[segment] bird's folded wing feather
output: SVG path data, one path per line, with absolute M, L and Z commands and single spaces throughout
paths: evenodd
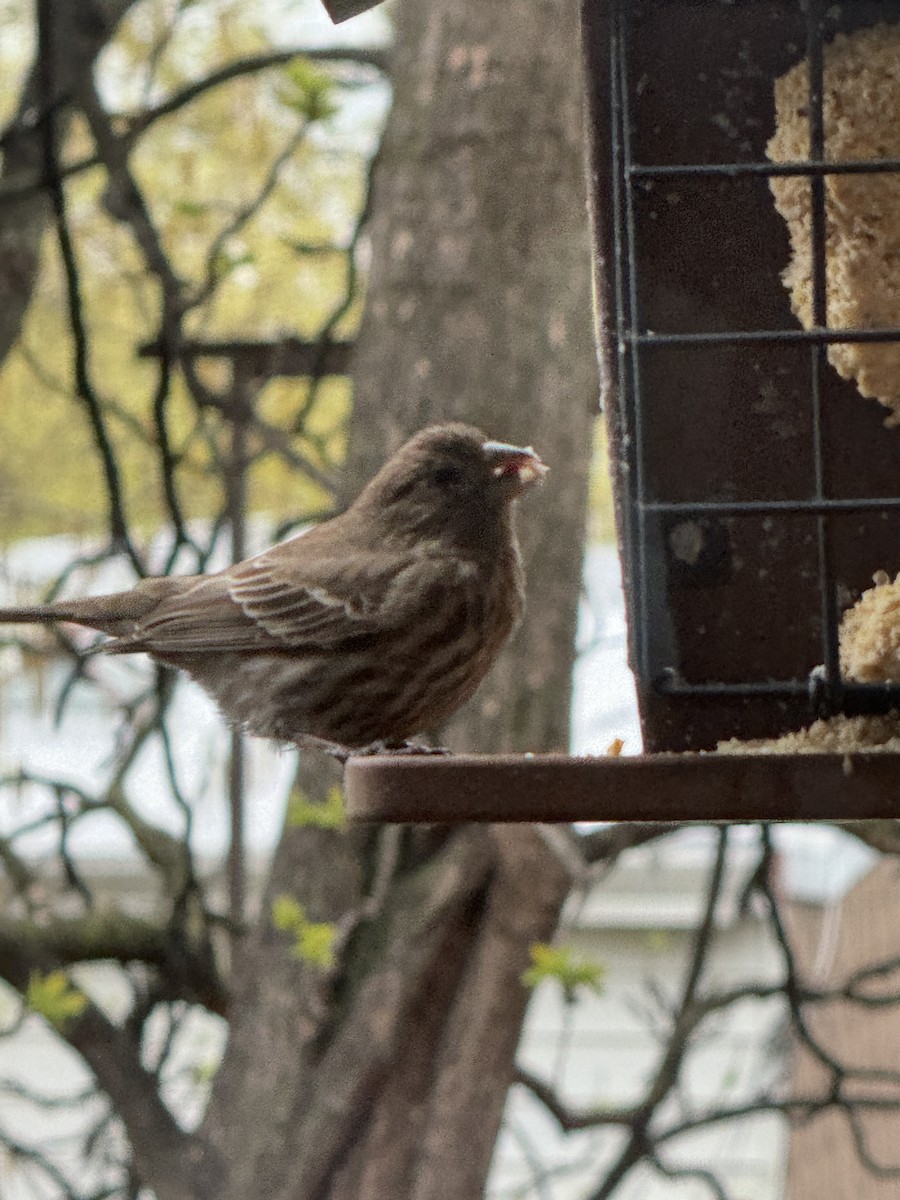
M 303 645 L 330 647 L 351 637 L 377 629 L 383 622 L 383 611 L 388 590 L 377 576 L 369 575 L 365 578 L 342 577 L 340 570 L 330 571 L 321 563 L 313 578 L 301 582 L 292 574 L 290 562 L 279 561 L 278 555 L 266 554 L 244 564 L 233 574 L 229 595 L 247 619 L 258 629 L 284 646 Z
M 408 608 L 409 594 L 403 583 L 411 567 L 421 573 L 422 563 L 414 563 L 410 554 L 337 557 L 297 554 L 295 543 L 285 543 L 217 575 L 198 578 L 195 585 L 166 597 L 139 625 L 132 639 L 123 639 L 111 649 L 145 649 L 163 654 L 331 648 L 351 638 L 394 626 Z M 438 564 L 425 574 L 439 574 Z

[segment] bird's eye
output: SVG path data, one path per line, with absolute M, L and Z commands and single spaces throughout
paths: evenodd
M 432 481 L 441 487 L 450 486 L 459 482 L 462 477 L 462 472 L 458 467 L 452 466 L 443 466 L 435 469 L 432 473 Z

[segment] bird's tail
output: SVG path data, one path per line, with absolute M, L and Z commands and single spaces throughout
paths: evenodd
M 77 622 L 78 618 L 75 614 L 75 604 L 61 603 L 46 604 L 16 607 L 0 607 L 0 624 L 43 623 L 58 621 L 72 621 Z
M 113 635 L 121 635 L 133 630 L 136 622 L 155 606 L 156 598 L 147 595 L 138 590 L 128 592 L 52 603 L 17 607 L 0 607 L 0 624 L 72 622 Z

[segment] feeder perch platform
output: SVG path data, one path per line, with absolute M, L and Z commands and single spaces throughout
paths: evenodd
M 345 771 L 345 795 L 350 819 L 410 823 L 489 822 L 670 822 L 841 821 L 900 818 L 900 755 L 881 751 L 849 754 L 651 754 L 635 757 L 568 757 L 563 755 L 410 757 L 373 756 L 349 759 Z

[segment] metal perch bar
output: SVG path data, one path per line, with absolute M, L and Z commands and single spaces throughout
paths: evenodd
M 672 822 L 843 821 L 896 818 L 900 813 L 900 755 L 882 751 L 850 754 L 656 754 L 637 757 L 570 758 L 564 755 L 412 757 L 375 756 L 349 759 L 344 778 L 347 808 L 350 819 L 410 823 L 477 822 Z

